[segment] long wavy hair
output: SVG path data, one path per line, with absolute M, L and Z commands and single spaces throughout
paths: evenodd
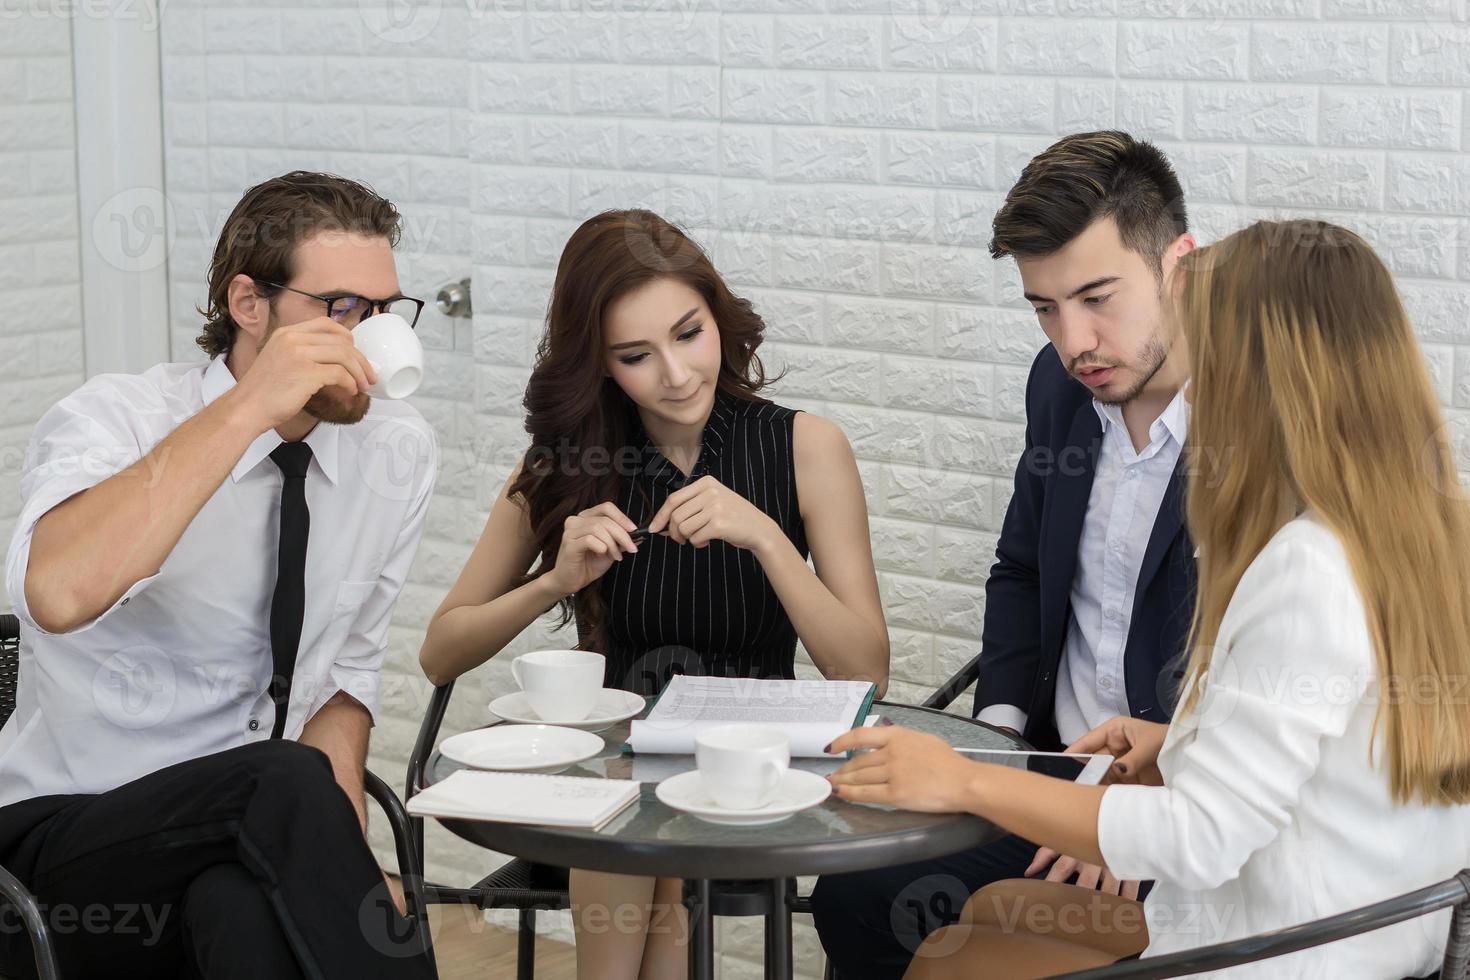
M 1384 736 L 1390 783 L 1395 800 L 1447 804 L 1470 802 L 1470 724 L 1458 685 L 1470 672 L 1470 514 L 1421 350 L 1387 269 L 1366 242 L 1350 231 L 1318 220 L 1258 223 L 1183 258 L 1176 310 L 1189 345 L 1192 371 L 1191 453 L 1215 450 L 1209 478 L 1190 480 L 1187 521 L 1199 548 L 1198 589 L 1181 712 L 1199 707 L 1199 679 L 1207 668 L 1228 603 L 1247 567 L 1284 523 L 1311 507 L 1342 541 L 1365 606 L 1378 669 L 1374 740 Z M 1434 692 L 1432 697 L 1402 696 L 1406 689 Z
M 636 407 L 613 379 L 604 376 L 604 316 L 616 299 L 660 279 L 675 279 L 699 293 L 718 327 L 721 351 L 717 390 L 740 399 L 765 401 L 756 394 L 770 383 L 757 353 L 766 325 L 749 301 L 732 293 L 702 248 L 672 223 L 647 210 L 609 210 L 585 221 L 570 237 L 560 258 L 533 371 L 525 392 L 526 429 L 531 438 L 520 473 L 508 493 L 526 509 L 540 561 L 526 577 L 528 581 L 551 570 L 559 551 L 565 519 L 615 496 L 626 465 L 608 465 L 605 461 L 625 458 L 637 425 Z M 581 647 L 601 651 L 606 650 L 605 605 L 595 582 L 561 603 L 561 627 L 576 616 Z

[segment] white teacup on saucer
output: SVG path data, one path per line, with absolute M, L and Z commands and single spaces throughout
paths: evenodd
M 790 765 L 790 739 L 779 728 L 754 724 L 731 724 L 710 728 L 696 736 L 696 764 L 706 790 L 719 805 L 729 810 L 750 810 L 758 808 L 770 801 Z
M 526 653 L 512 661 L 511 672 L 531 709 L 542 719 L 555 719 L 566 722 L 575 722 L 586 718 L 596 706 L 602 690 L 605 670 L 605 656 L 594 652 L 574 650 L 543 650 Z

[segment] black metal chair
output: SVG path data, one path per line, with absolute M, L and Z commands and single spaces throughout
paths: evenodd
M 925 707 L 945 710 L 967 689 L 978 680 L 981 658 L 978 654 L 931 694 L 921 705 Z
M 370 771 L 364 771 L 366 793 L 383 809 L 392 828 L 398 864 L 409 915 L 422 935 L 425 947 L 432 962 L 433 954 L 420 862 L 414 848 L 408 813 L 390 786 Z M 59 978 L 54 945 L 43 915 L 34 897 L 23 884 L 4 868 L 0 866 L 0 901 L 13 907 L 21 916 L 31 939 L 37 973 L 41 980 L 55 980 Z M 19 620 L 12 614 L 2 614 L 0 618 L 0 728 L 6 723 L 15 710 L 19 660 Z
M 537 911 L 563 910 L 570 907 L 567 870 L 514 858 L 468 888 L 424 883 L 425 900 L 432 904 L 473 905 L 481 909 L 515 909 L 518 913 L 517 962 L 517 980 L 530 980 L 534 977 L 535 929 Z M 425 771 L 439 734 L 454 686 L 452 681 L 434 689 L 408 764 L 405 798 L 411 798 L 425 788 Z M 419 868 L 424 866 L 425 830 L 423 817 L 410 817 L 411 835 Z
M 1452 879 L 1355 910 L 1300 925 L 1233 941 L 1156 957 L 1126 961 L 1109 966 L 1064 974 L 1053 980 L 1159 980 L 1260 961 L 1361 934 L 1446 908 L 1454 908 L 1443 965 L 1427 980 L 1465 980 L 1470 974 L 1470 868 Z

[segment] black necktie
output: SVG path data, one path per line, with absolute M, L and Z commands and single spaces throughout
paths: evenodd
M 276 709 L 272 738 L 281 738 L 285 726 L 292 679 L 302 628 L 305 601 L 304 576 L 309 530 L 309 513 L 305 498 L 305 477 L 313 453 L 307 443 L 281 443 L 269 456 L 282 472 L 283 482 L 280 513 L 277 576 L 270 613 L 270 632 L 273 660 L 273 672 L 270 687 L 271 696 Z

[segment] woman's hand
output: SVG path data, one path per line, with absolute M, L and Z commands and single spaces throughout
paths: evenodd
M 648 525 L 649 533 L 661 533 L 667 528 L 668 536 L 681 545 L 686 542 L 698 548 L 706 547 L 710 541 L 718 539 L 743 549 L 754 550 L 781 531 L 770 517 L 749 501 L 711 476 L 705 476 L 670 495 Z
M 1114 757 L 1115 762 L 1104 778 L 1103 783 L 1127 783 L 1160 786 L 1163 780 L 1156 763 L 1168 729 L 1167 725 L 1145 721 L 1128 716 L 1117 716 L 1090 731 L 1065 749 L 1069 753 L 1106 754 Z
M 854 729 L 836 740 L 826 749 L 830 753 L 859 749 L 869 749 L 856 755 L 829 778 L 837 795 L 844 800 L 886 804 L 913 811 L 949 813 L 967 811 L 967 787 L 978 771 L 977 764 L 968 760 L 938 737 L 897 726 Z
M 554 566 L 545 576 L 563 596 L 574 594 L 606 573 L 613 563 L 638 550 L 630 534 L 637 526 L 611 502 L 604 502 L 566 519 L 559 549 Z

